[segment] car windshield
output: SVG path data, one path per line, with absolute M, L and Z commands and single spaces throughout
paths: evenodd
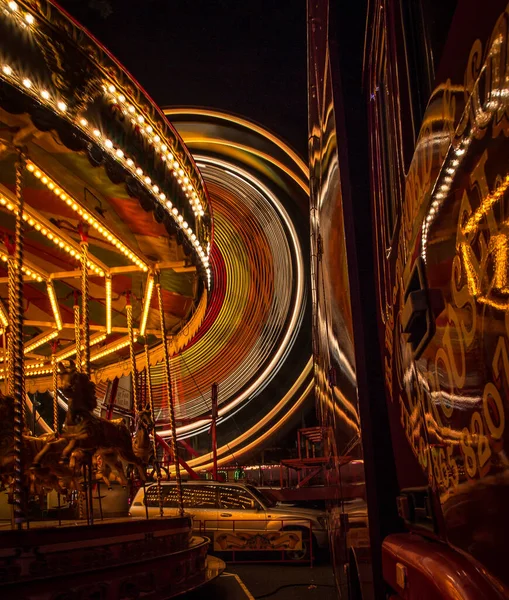
M 246 485 L 247 488 L 266 508 L 270 508 L 275 507 L 277 503 L 265 495 L 252 485 Z

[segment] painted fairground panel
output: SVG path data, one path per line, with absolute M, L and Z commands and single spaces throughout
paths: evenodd
M 400 513 L 410 526 L 426 530 L 474 557 L 506 585 L 508 581 L 505 552 L 508 529 L 506 511 L 509 493 L 505 427 L 509 384 L 509 329 L 507 197 L 507 159 L 509 155 L 508 48 L 509 11 L 504 2 L 479 3 L 459 1 L 453 18 L 446 4 L 440 7 L 451 26 L 449 32 L 445 31 L 435 53 L 433 92 L 418 88 L 429 100 L 421 122 L 414 156 L 406 171 L 404 201 L 391 245 L 378 244 L 379 262 L 390 274 L 379 278 L 386 332 L 385 341 L 386 381 L 401 488 Z M 388 3 L 392 36 L 397 30 L 396 23 L 406 23 L 399 2 Z M 404 131 L 404 102 L 395 114 L 395 123 Z M 411 80 L 403 67 L 399 56 L 398 82 Z M 370 91 L 374 98 L 383 93 L 373 78 Z M 373 63 L 384 69 L 380 56 L 371 55 Z M 371 145 L 377 149 L 377 135 L 384 136 L 379 126 Z M 383 197 L 380 204 L 382 209 L 390 201 Z M 398 443 L 402 432 L 407 441 Z
M 342 585 L 342 577 L 345 572 L 342 565 L 362 559 L 355 555 L 359 548 L 368 546 L 367 511 L 364 499 L 364 475 L 357 396 L 353 332 L 343 212 L 343 207 L 336 121 L 334 79 L 330 59 L 329 24 L 326 3 L 308 2 L 310 67 L 309 76 L 309 115 L 310 147 L 312 276 L 315 391 L 319 416 L 325 434 L 326 448 L 325 455 L 329 457 L 328 484 L 334 488 L 333 500 L 329 501 L 331 548 L 338 586 Z M 349 546 L 345 536 L 351 527 L 363 531 L 365 535 L 349 536 L 354 546 Z
M 231 532 L 214 532 L 214 545 L 213 547 L 215 551 L 233 551 L 237 552 L 258 551 L 299 551 L 303 549 L 302 540 L 302 531 L 249 531 L 235 530 Z

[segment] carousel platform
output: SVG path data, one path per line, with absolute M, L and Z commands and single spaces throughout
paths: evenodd
M 138 519 L 109 519 L 89 525 L 85 521 L 31 522 L 28 529 L 12 530 L 7 522 L 0 525 L 0 598 L 21 600 L 67 600 L 79 598 L 95 598 L 103 600 L 119 600 L 131 598 L 143 598 L 147 600 L 162 600 L 174 597 L 202 586 L 221 574 L 225 564 L 217 558 L 207 556 L 208 538 L 192 536 L 192 520 L 187 517 L 170 518 Z

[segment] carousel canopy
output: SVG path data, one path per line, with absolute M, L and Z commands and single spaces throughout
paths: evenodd
M 9 326 L 7 262 L 13 250 L 16 209 L 16 162 L 21 152 L 26 161 L 21 183 L 24 205 L 23 306 L 27 391 L 51 389 L 51 353 L 62 361 L 76 356 L 75 306 L 80 305 L 82 245 L 87 242 L 88 305 L 90 329 L 90 362 L 95 380 L 107 380 L 129 372 L 129 342 L 125 307 L 131 304 L 135 335 L 135 351 L 141 351 L 145 342 L 152 347 L 150 362 L 162 361 L 159 303 L 156 288 L 159 282 L 167 333 L 171 334 L 170 352 L 177 352 L 193 338 L 205 316 L 208 294 L 212 284 L 209 262 L 212 240 L 212 224 L 209 201 L 200 173 L 180 137 L 151 99 L 97 41 L 51 2 L 0 2 L 0 286 L 0 325 Z M 8 359 L 4 342 L 0 360 L 5 363 Z M 145 354 L 140 353 L 139 369 L 144 367 Z

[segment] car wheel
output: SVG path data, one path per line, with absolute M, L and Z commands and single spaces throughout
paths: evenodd
M 302 550 L 290 551 L 285 552 L 285 559 L 287 560 L 296 562 L 301 561 L 309 561 L 311 558 L 311 551 L 315 549 L 317 546 L 313 535 L 310 540 L 310 533 L 308 529 L 303 528 L 298 530 L 302 533 Z M 288 531 L 292 529 L 284 529 Z

